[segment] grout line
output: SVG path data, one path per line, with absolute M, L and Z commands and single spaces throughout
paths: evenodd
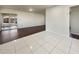
M 14 47 L 15 53 L 16 55 L 16 42 L 14 42 Z
M 57 46 L 61 41 L 62 43 L 62 40 L 60 40 L 55 46 L 49 53 L 50 55 L 51 53 Z
M 69 55 L 71 50 L 72 44 L 72 40 L 74 39 L 71 39 L 71 43 L 69 47 L 68 53 Z

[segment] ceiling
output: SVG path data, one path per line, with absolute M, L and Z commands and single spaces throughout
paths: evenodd
M 32 12 L 44 13 L 46 8 L 53 7 L 55 6 L 53 5 L 0 5 L 0 9 L 3 8 L 13 9 L 16 10 L 25 11 L 29 12 L 29 8 L 32 8 L 34 10 Z

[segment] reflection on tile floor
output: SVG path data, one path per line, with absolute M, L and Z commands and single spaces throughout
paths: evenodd
M 4 44 L 0 45 L 0 54 L 73 54 L 71 53 L 75 54 L 78 54 L 79 52 L 79 40 L 78 40 L 71 38 L 61 37 L 54 33 L 52 33 L 47 31 L 43 31 L 38 33 L 37 33 L 29 36 L 18 39 Z

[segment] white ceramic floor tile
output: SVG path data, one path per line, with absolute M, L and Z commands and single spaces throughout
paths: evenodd
M 0 45 L 0 54 L 10 54 L 15 53 L 15 49 L 14 42 L 11 42 L 7 43 Z
M 32 54 L 31 48 L 27 46 L 27 47 L 20 49 L 16 51 L 16 54 Z
M 62 39 L 64 40 L 59 43 L 58 44 L 55 49 L 61 50 L 62 51 L 66 53 L 68 53 L 70 48 L 71 42 L 71 40 L 67 39 Z
M 34 51 L 40 47 L 41 46 L 37 43 L 32 42 L 32 43 L 27 44 L 28 46 L 28 47 L 32 48 L 32 51 Z
M 72 42 L 70 53 L 72 53 L 76 54 L 77 53 L 78 55 L 79 51 L 79 40 L 75 39 L 73 39 Z
M 35 54 L 48 54 L 49 53 L 45 48 L 41 47 L 32 52 Z
M 64 54 L 66 53 L 58 49 L 53 50 L 55 51 L 51 51 L 51 54 Z
M 55 44 L 44 43 L 46 44 L 42 45 L 42 47 L 43 47 L 48 51 L 50 52 L 53 48 L 54 50 Z
M 71 50 L 70 53 L 71 54 L 79 54 L 79 51 L 75 50 Z
M 79 54 L 79 50 L 77 49 L 71 49 L 70 52 L 70 54 Z
M 26 38 L 22 38 L 20 39 L 14 40 L 15 44 L 15 49 L 17 50 L 22 48 L 27 47 L 27 45 L 24 39 Z

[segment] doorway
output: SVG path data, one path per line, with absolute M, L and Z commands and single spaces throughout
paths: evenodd
M 79 6 L 74 6 L 70 8 L 70 36 L 73 38 L 79 39 Z

